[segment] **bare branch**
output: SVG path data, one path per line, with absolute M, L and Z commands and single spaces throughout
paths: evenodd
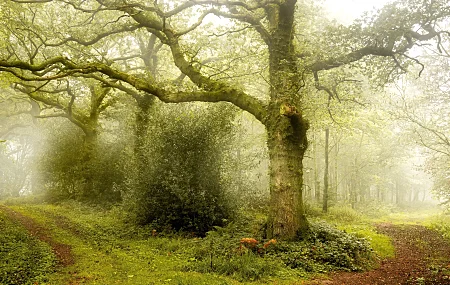
M 270 45 L 271 39 L 270 34 L 262 24 L 261 19 L 256 17 L 249 13 L 235 13 L 237 14 L 231 13 L 227 13 L 222 11 L 216 10 L 212 10 L 212 13 L 218 16 L 227 18 L 234 19 L 250 24 L 259 34 L 263 40 L 267 45 Z

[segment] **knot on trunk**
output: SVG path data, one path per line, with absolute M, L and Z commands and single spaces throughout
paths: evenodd
M 301 112 L 294 106 L 288 103 L 285 103 L 280 106 L 280 114 L 284 116 L 289 118 L 292 129 L 292 133 L 290 134 L 290 138 L 295 141 L 297 145 L 299 145 L 305 151 L 307 147 L 306 133 L 309 128 L 309 122 L 303 118 Z
M 292 105 L 288 103 L 285 103 L 280 106 L 280 114 L 284 116 L 291 117 L 295 116 L 299 116 L 300 114 L 295 106 Z

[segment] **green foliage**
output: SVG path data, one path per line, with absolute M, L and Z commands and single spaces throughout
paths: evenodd
M 194 267 L 196 271 L 204 273 L 212 272 L 223 275 L 230 276 L 240 281 L 254 281 L 271 276 L 275 276 L 282 268 L 283 264 L 280 262 L 268 257 L 262 257 L 250 251 L 241 255 L 235 255 L 228 257 L 221 256 L 217 257 L 212 256 L 210 261 L 206 258 L 201 261 Z
M 323 212 L 322 208 L 317 205 L 306 201 L 304 204 L 305 212 L 305 213 L 307 216 L 315 218 L 322 217 L 326 214 Z
M 48 227 L 48 232 L 55 241 L 70 245 L 76 256 L 76 262 L 74 266 L 62 268 L 49 276 L 49 280 L 43 284 L 64 285 L 76 283 L 89 284 L 126 284 L 130 285 L 143 284 L 236 284 L 233 280 L 220 276 L 182 271 L 181 268 L 186 264 L 196 243 L 197 239 L 187 239 L 174 235 L 169 237 L 163 236 L 159 233 L 153 237 L 151 231 L 146 233 L 147 228 L 136 228 L 134 224 L 128 222 L 122 210 L 116 207 L 106 210 L 99 207 L 88 206 L 84 203 L 69 201 L 59 205 L 21 206 L 13 209 L 33 218 L 37 222 Z
M 184 270 L 193 270 L 204 273 L 215 273 L 232 277 L 241 281 L 251 281 L 277 275 L 285 267 L 283 263 L 276 259 L 265 254 L 275 246 L 272 244 L 266 249 L 263 245 L 264 243 L 248 237 L 253 236 L 251 223 L 241 220 L 241 223 L 231 223 L 224 228 L 215 226 L 215 230 L 209 231 L 204 239 L 199 241 L 194 251 L 193 256 Z M 256 243 L 250 243 L 242 242 L 246 239 Z
M 441 233 L 444 237 L 450 240 L 450 216 L 447 211 L 447 213 L 436 216 L 429 222 L 431 228 L 436 230 Z
M 363 218 L 363 214 L 347 206 L 334 206 L 329 208 L 327 213 L 322 212 L 322 208 L 316 205 L 308 203 L 305 203 L 305 211 L 307 215 L 313 218 L 322 218 L 328 220 L 326 221 L 341 223 L 356 223 L 360 222 Z
M 371 203 L 365 203 L 365 205 L 359 209 L 364 215 L 370 218 L 379 218 L 385 216 L 386 216 L 392 213 L 396 210 L 396 206 L 392 204 L 384 203 L 377 202 L 377 203 L 373 202 Z
M 375 256 L 368 241 L 355 235 L 346 233 L 323 222 L 313 224 L 311 235 L 305 240 L 298 242 L 287 242 L 272 240 L 265 240 L 256 232 L 252 232 L 243 224 L 231 224 L 224 228 L 217 227 L 215 231 L 208 232 L 207 236 L 198 245 L 187 269 L 202 272 L 212 272 L 232 276 L 240 280 L 256 280 L 271 276 L 277 276 L 294 275 L 301 276 L 307 273 L 319 273 L 337 270 L 360 271 L 368 268 L 374 264 Z
M 0 284 L 10 285 L 21 284 L 35 284 L 47 281 L 47 275 L 52 272 L 55 264 L 55 257 L 50 248 L 47 244 L 29 236 L 25 229 L 10 221 L 4 214 L 0 212 Z
M 232 218 L 232 208 L 226 194 L 226 187 L 222 181 L 222 155 L 232 137 L 232 127 L 231 122 L 234 112 L 228 105 L 222 104 L 218 106 L 192 105 L 172 107 L 155 105 L 151 112 L 151 119 L 153 123 L 148 131 L 148 138 L 145 147 L 148 151 L 140 154 L 146 156 L 144 161 L 148 161 L 148 165 L 139 166 L 142 161 L 137 161 L 138 177 L 130 185 L 131 189 L 126 201 L 127 206 L 134 215 L 137 222 L 141 224 L 152 224 L 158 231 L 167 230 L 183 231 L 199 235 L 203 235 L 215 226 L 223 226 L 228 219 Z
M 370 245 L 366 240 L 344 232 L 337 229 L 323 222 L 312 224 L 311 235 L 305 240 L 301 242 L 281 243 L 277 244 L 276 250 L 273 254 L 291 268 L 299 268 L 306 271 L 319 272 L 339 269 L 355 271 L 366 269 L 369 265 L 374 256 Z
M 312 224 L 313 233 L 310 238 L 300 242 L 269 241 L 264 239 L 259 230 L 263 223 L 263 217 L 255 213 L 247 213 L 224 227 L 218 227 L 208 232 L 205 238 L 186 238 L 176 234 L 166 235 L 160 232 L 152 233 L 152 227 L 138 227 L 128 222 L 122 208 L 116 207 L 106 210 L 99 207 L 92 207 L 80 202 L 71 201 L 55 205 L 13 206 L 15 210 L 33 218 L 36 222 L 47 225 L 53 240 L 71 245 L 73 252 L 77 255 L 75 275 L 73 266 L 49 276 L 48 284 L 70 284 L 69 277 L 84 280 L 85 284 L 147 284 L 149 279 L 156 284 L 238 284 L 251 281 L 262 283 L 296 284 L 300 278 L 337 269 L 344 270 L 357 270 L 370 264 L 372 256 L 370 250 L 365 251 L 367 243 L 363 240 L 335 229 L 329 225 L 322 223 Z M 353 231 L 366 229 L 351 228 Z
M 383 258 L 381 259 L 387 258 L 394 257 L 395 251 L 392 242 L 391 238 L 385 235 L 377 233 L 375 228 L 373 226 L 358 224 L 360 225 L 351 224 L 343 226 L 342 225 L 338 227 L 339 229 L 352 234 L 360 238 L 364 238 L 369 242 L 371 247 L 378 257 Z

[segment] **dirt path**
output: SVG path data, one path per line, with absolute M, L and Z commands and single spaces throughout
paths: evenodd
M 450 244 L 443 239 L 438 233 L 423 226 L 415 225 L 395 225 L 388 223 L 384 223 L 377 226 L 379 232 L 387 235 L 391 237 L 396 251 L 396 257 L 383 261 L 379 268 L 374 270 L 362 273 L 353 273 L 347 272 L 337 273 L 331 276 L 331 280 L 317 280 L 307 284 L 316 284 L 339 285 L 343 284 L 352 285 L 404 284 L 429 285 L 450 284 Z
M 71 251 L 71 246 L 57 242 L 49 235 L 48 230 L 40 225 L 31 218 L 23 215 L 5 206 L 0 205 L 0 211 L 1 211 L 8 215 L 9 218 L 20 223 L 29 231 L 31 235 L 37 237 L 38 239 L 47 243 L 50 245 L 58 260 L 59 265 L 64 267 L 69 265 L 74 264 L 74 257 Z

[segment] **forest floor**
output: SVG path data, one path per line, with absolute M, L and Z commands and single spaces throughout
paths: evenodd
M 358 285 L 403 284 L 415 284 L 419 285 L 426 284 L 450 284 L 450 245 L 440 234 L 421 225 L 402 224 L 396 225 L 389 223 L 380 223 L 376 225 L 378 232 L 385 234 L 392 238 L 395 250 L 395 257 L 384 260 L 377 269 L 361 273 L 347 272 L 336 273 L 330 276 L 331 280 L 315 280 L 306 284 L 325 284 L 329 285 L 334 284 Z
M 50 208 L 34 207 L 9 207 L 0 205 L 0 211 L 7 215 L 9 219 L 21 224 L 31 235 L 50 245 L 57 259 L 57 270 L 46 284 L 59 285 L 100 284 L 153 284 L 243 284 L 231 278 L 218 276 L 208 276 L 193 272 L 179 272 L 180 264 L 184 264 L 184 256 L 175 254 L 183 245 L 177 241 L 166 239 L 154 239 L 150 241 L 123 242 L 109 238 L 107 231 L 103 234 L 95 233 L 85 226 L 92 221 L 86 221 L 82 224 L 76 224 L 59 211 L 54 211 Z M 333 273 L 320 279 L 291 281 L 287 282 L 280 280 L 267 280 L 260 283 L 250 282 L 244 284 L 275 284 L 340 285 L 413 284 L 417 285 L 428 284 L 450 284 L 450 244 L 437 232 L 419 224 L 378 222 L 376 226 L 377 231 L 390 237 L 395 249 L 395 256 L 381 261 L 379 267 L 370 271 L 360 273 L 350 272 L 341 272 Z M 142 255 L 142 252 L 153 252 L 150 257 Z

